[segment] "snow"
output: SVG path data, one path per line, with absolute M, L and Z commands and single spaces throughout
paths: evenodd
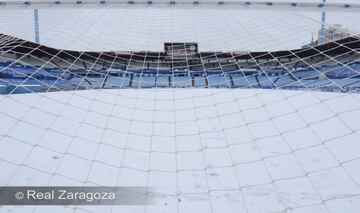
M 8 95 L 0 96 L 0 185 L 10 186 L 33 185 L 72 185 L 147 186 L 156 196 L 156 204 L 145 206 L 56 206 L 52 207 L 44 206 L 0 206 L 0 212 L 98 212 L 182 212 L 186 213 L 231 212 L 268 213 L 272 212 L 313 213 L 330 212 L 334 213 L 357 212 L 360 205 L 360 134 L 358 122 L 360 118 L 360 95 L 347 93 L 325 93 L 319 92 L 251 89 L 120 89 L 116 90 L 94 90 Z
M 40 43 L 50 47 L 81 51 L 164 51 L 164 42 L 198 42 L 199 51 L 270 51 L 292 49 L 297 49 L 310 42 L 312 38 L 317 39 L 317 33 L 321 26 L 321 9 L 315 7 L 315 11 L 308 8 L 298 9 L 289 6 L 282 9 L 275 9 L 268 7 L 261 9 L 254 9 L 250 6 L 241 8 L 223 8 L 219 7 L 198 9 L 194 8 L 183 9 L 176 6 L 172 7 L 158 8 L 145 6 L 137 8 L 126 7 L 120 8 L 102 5 L 87 8 L 80 5 L 75 5 L 70 8 L 62 8 L 52 7 L 39 9 Z M 32 41 L 35 41 L 33 9 L 24 9 L 8 9 L 0 7 L 0 25 L 1 33 Z M 335 24 L 340 24 L 343 28 L 349 30 L 355 35 L 360 33 L 360 24 L 348 20 L 360 20 L 358 10 L 340 8 L 340 9 L 327 11 L 327 17 L 326 22 L 329 26 Z

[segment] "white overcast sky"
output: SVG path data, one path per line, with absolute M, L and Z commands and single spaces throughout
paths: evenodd
M 122 9 L 107 7 L 99 8 L 98 6 L 84 9 L 39 9 L 40 19 L 40 40 L 42 44 L 62 49 L 104 51 L 115 50 L 138 51 L 162 51 L 164 42 L 198 42 L 200 51 L 232 51 L 239 50 L 250 51 L 275 50 L 295 48 L 299 48 L 310 41 L 313 34 L 316 38 L 316 33 L 321 24 L 321 11 L 317 9 L 313 10 L 282 9 L 282 10 L 268 8 L 262 9 L 221 9 L 217 8 L 203 9 L 179 9 L 175 7 L 165 9 L 153 8 L 132 8 Z M 32 9 L 4 9 L 0 10 L 0 33 L 11 35 L 28 40 L 34 41 L 34 22 Z M 343 9 L 327 11 L 327 24 L 339 24 L 355 33 L 360 33 L 360 12 Z M 327 0 L 333 3 L 343 2 L 350 3 L 359 3 L 358 0 Z M 296 0 L 300 2 L 321 2 L 321 0 Z

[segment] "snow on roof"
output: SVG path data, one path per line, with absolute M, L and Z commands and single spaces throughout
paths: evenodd
M 360 159 L 359 129 L 360 111 L 360 94 L 248 89 L 244 90 L 218 89 L 158 89 L 140 90 L 124 89 L 120 90 L 98 90 L 10 95 L 0 97 L 0 129 L 1 133 L 0 152 L 0 184 L 13 186 L 24 185 L 72 185 L 149 186 L 161 193 L 155 205 L 146 207 L 146 212 L 182 212 L 186 213 L 233 212 L 305 212 L 309 213 L 332 212 L 356 212 L 360 204 Z M 76 213 L 85 210 L 91 212 L 144 212 L 144 207 L 115 206 L 105 207 L 76 207 Z M 48 206 L 28 207 L 4 206 L 4 210 L 12 211 L 59 212 L 73 211 L 73 207 Z
M 163 8 L 148 7 L 138 8 L 125 7 L 121 9 L 117 8 L 105 7 L 76 8 L 76 4 L 73 8 L 57 9 L 52 8 L 46 9 L 39 9 L 39 19 L 40 43 L 54 48 L 87 51 L 110 51 L 114 50 L 133 51 L 162 51 L 165 42 L 174 42 L 185 41 L 198 43 L 200 51 L 270 51 L 292 49 L 296 49 L 310 42 L 312 37 L 316 39 L 318 31 L 321 26 L 321 9 L 311 10 L 299 10 L 289 7 L 285 9 L 243 9 L 231 8 L 223 9 L 219 7 L 206 9 L 183 9 L 175 7 Z M 34 18 L 32 9 L 7 9 L 3 7 L 0 13 L 0 25 L 2 34 L 10 35 L 27 40 L 34 41 Z M 327 11 L 327 25 L 338 24 L 356 34 L 360 32 L 360 26 L 348 21 L 360 19 L 358 11 L 343 9 Z

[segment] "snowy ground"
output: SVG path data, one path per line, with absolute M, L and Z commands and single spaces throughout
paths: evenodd
M 67 185 L 146 186 L 154 187 L 155 192 L 162 194 L 153 206 L 87 206 L 69 207 L 31 206 L 23 207 L 6 206 L 0 207 L 0 212 L 105 212 L 203 213 L 215 212 L 238 213 L 244 212 L 255 213 L 281 212 L 306 213 L 358 213 L 360 208 L 360 94 L 270 90 L 212 89 L 131 89 L 125 90 L 102 90 L 44 93 L 0 96 L 0 185 L 11 186 Z

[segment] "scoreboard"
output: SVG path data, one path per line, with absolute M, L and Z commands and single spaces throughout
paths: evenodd
M 167 56 L 169 56 L 173 58 L 181 58 L 192 57 L 198 53 L 198 44 L 193 42 L 186 42 L 182 43 L 178 42 L 176 43 L 164 43 L 164 50 Z

